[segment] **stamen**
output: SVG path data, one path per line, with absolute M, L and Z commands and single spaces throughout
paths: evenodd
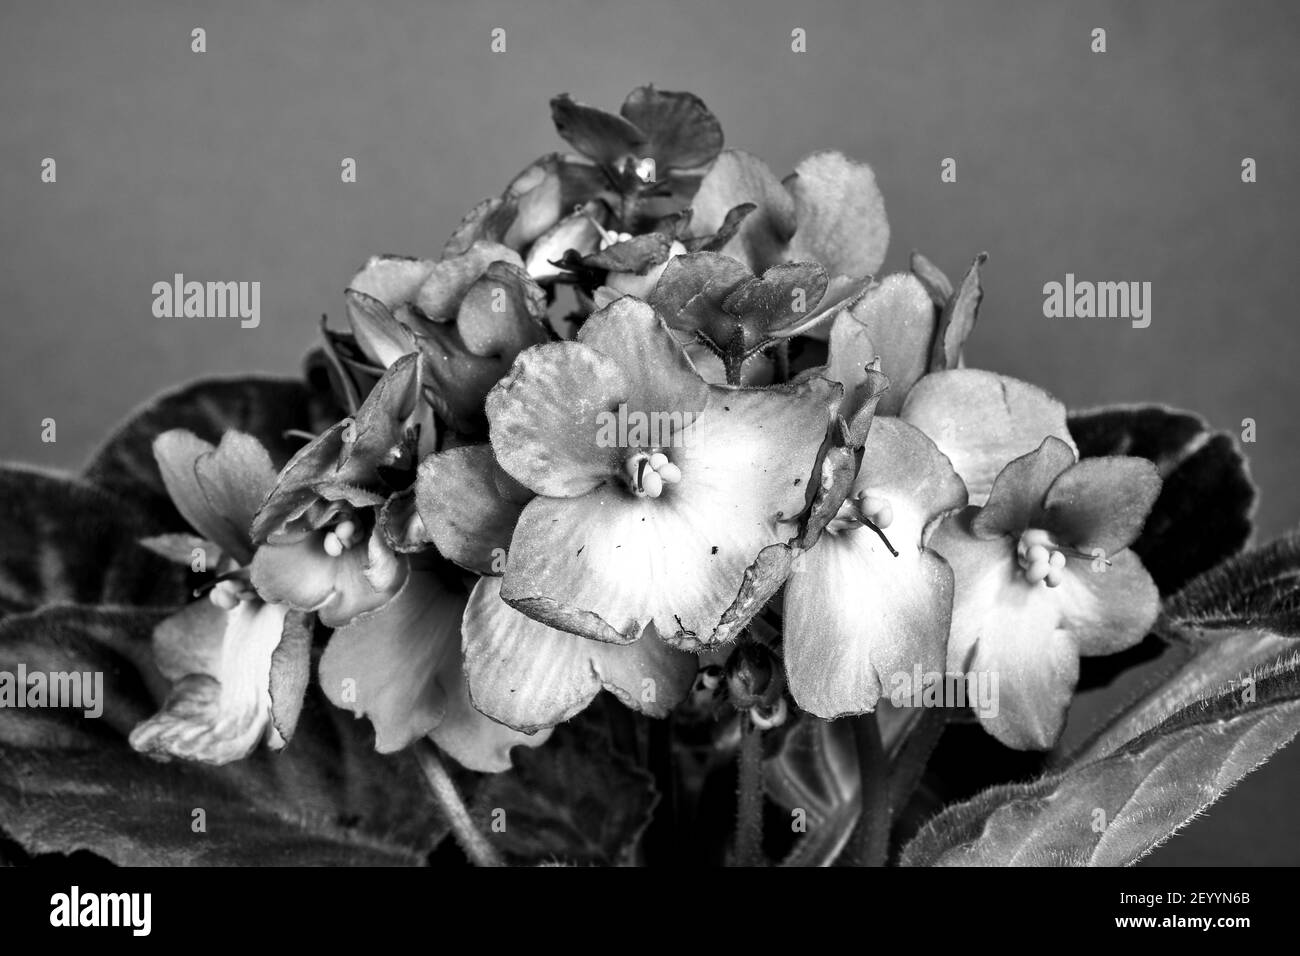
M 344 552 L 345 548 L 335 531 L 329 531 L 324 537 L 323 547 L 326 553 L 331 557 L 337 558 Z
M 640 497 L 657 498 L 661 496 L 666 486 L 679 483 L 682 476 L 680 468 L 671 462 L 663 452 L 648 453 L 642 450 L 637 450 L 625 462 L 624 468 L 629 480 L 629 486 L 633 493 Z
M 1052 539 L 1049 533 L 1041 529 L 1027 529 L 1021 536 L 1017 544 L 1017 554 L 1018 562 L 1025 575 L 1026 581 L 1031 585 L 1042 583 L 1051 588 L 1058 587 L 1063 582 L 1067 560 L 1065 554 Z

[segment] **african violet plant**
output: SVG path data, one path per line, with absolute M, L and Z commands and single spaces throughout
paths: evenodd
M 878 277 L 890 231 L 871 168 L 833 151 L 813 153 L 782 180 L 751 154 L 724 148 L 720 124 L 696 96 L 639 87 L 614 115 L 561 96 L 551 102 L 556 129 L 572 149 L 540 158 L 467 216 L 437 258 L 373 257 L 347 284 L 348 332 L 326 327 L 302 380 L 205 380 L 154 400 L 111 436 L 80 477 L 5 469 L 1 659 L 6 670 L 104 673 L 103 716 L 8 707 L 0 711 L 0 811 L 7 857 L 86 851 L 118 863 L 841 864 L 1127 864 L 1149 851 L 1297 732 L 1297 541 L 1244 554 L 1255 493 L 1233 441 L 1190 414 L 1141 405 L 1072 414 L 1039 386 L 964 365 L 963 348 L 981 309 L 983 254 L 956 284 L 917 253 L 908 272 Z M 1111 686 L 1125 705 L 1101 726 L 1065 733 L 1072 700 Z

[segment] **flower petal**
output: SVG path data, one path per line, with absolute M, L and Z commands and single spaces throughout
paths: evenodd
M 1083 459 L 1058 476 L 1046 493 L 1044 526 L 1060 540 L 1088 553 L 1097 547 L 1109 553 L 1125 548 L 1136 540 L 1160 492 L 1161 480 L 1156 464 L 1145 458 L 1115 456 Z
M 370 719 L 375 729 L 377 750 L 383 754 L 397 751 L 436 728 L 446 711 L 446 693 L 437 683 L 440 673 L 453 664 L 459 652 L 459 627 L 465 597 L 446 588 L 431 571 L 412 571 L 400 592 L 378 611 L 361 617 L 335 631 L 318 665 L 322 690 L 335 705 Z
M 691 231 L 696 236 L 712 234 L 720 228 L 733 208 L 744 203 L 755 203 L 758 208 L 745 218 L 736 234 L 719 251 L 738 259 L 748 265 L 752 271 L 760 273 L 768 267 L 784 261 L 786 245 L 795 231 L 795 202 L 780 181 L 759 158 L 739 150 L 723 150 L 704 177 L 691 204 L 693 212 Z
M 434 544 L 444 556 L 462 566 L 483 574 L 499 574 L 504 568 L 504 558 L 523 503 L 509 500 L 499 492 L 496 477 L 500 470 L 489 444 L 457 447 L 426 458 L 420 465 L 416 485 L 416 500 L 421 518 Z
M 245 564 L 251 555 L 250 528 L 252 518 L 275 482 L 275 470 L 266 451 L 256 439 L 233 430 L 226 432 L 218 446 L 214 447 L 186 430 L 177 429 L 162 433 L 154 440 L 153 448 L 162 478 L 178 510 L 194 528 L 240 564 Z
M 579 332 L 578 340 L 617 362 L 626 376 L 629 384 L 626 400 L 631 409 L 649 412 L 699 413 L 707 402 L 708 388 L 663 320 L 649 304 L 626 295 L 590 316 Z
M 1126 548 L 1110 555 L 1108 564 L 1071 557 L 1067 563 L 1067 572 L 1056 592 L 1063 619 L 1062 627 L 1067 630 L 1082 656 L 1100 656 L 1119 652 L 1135 645 L 1148 634 L 1159 612 L 1160 598 L 1156 585 L 1138 557 Z
M 472 591 L 464 620 L 464 659 L 473 704 L 486 715 L 526 734 L 567 721 L 585 708 L 602 688 L 616 695 L 626 706 L 660 718 L 685 698 L 694 681 L 697 665 L 693 655 L 668 647 L 651 627 L 639 640 L 629 644 L 609 644 L 551 628 L 514 610 L 500 598 L 501 579 L 483 576 Z
M 558 342 L 529 349 L 519 355 L 508 375 L 489 392 L 486 405 L 492 447 L 502 468 L 536 493 L 558 497 L 571 497 L 584 494 L 608 478 L 619 466 L 617 449 L 601 446 L 601 423 L 627 401 L 632 387 L 630 378 L 618 362 L 589 345 L 577 342 Z
M 287 607 L 246 600 L 227 613 L 202 599 L 162 622 L 155 632 L 155 646 L 162 666 L 175 683 L 158 714 L 134 728 L 129 739 L 134 750 L 164 759 L 175 757 L 219 765 L 243 758 L 271 735 L 279 739 L 270 722 L 271 703 L 269 685 L 272 655 L 281 640 Z
M 1029 585 L 1016 561 L 1013 542 L 1004 536 L 986 540 L 974 536 L 969 525 L 978 509 L 972 506 L 942 522 L 931 539 L 931 546 L 947 559 L 953 570 L 955 582 L 947 665 L 948 673 L 978 674 L 996 678 L 996 713 L 981 712 L 979 716 L 986 729 L 1001 742 L 1016 749 L 1049 749 L 1059 737 L 1078 673 L 1078 651 L 1068 632 L 1060 628 L 1062 617 L 1057 597 L 1045 584 Z
M 435 321 L 447 321 L 456 317 L 461 302 L 472 287 L 491 265 L 498 262 L 521 269 L 524 262 L 514 250 L 500 243 L 480 240 L 472 244 L 465 253 L 434 262 L 413 296 L 409 296 L 397 301 L 415 304 L 424 316 Z
M 711 162 L 723 147 L 723 134 L 720 123 L 699 97 L 691 93 L 662 91 L 650 86 L 641 86 L 631 92 L 621 108 L 621 114 L 642 133 L 645 141 L 645 156 L 653 157 L 661 170 L 694 168 Z
M 1039 388 L 1016 379 L 981 370 L 959 369 L 924 376 L 912 389 L 899 415 L 926 433 L 949 458 L 969 489 L 971 504 L 982 505 L 987 499 L 995 477 L 1007 463 L 1038 448 L 1044 438 L 1052 434 L 1077 451 L 1066 425 L 1066 413 L 1064 405 Z
M 789 259 L 819 261 L 830 273 L 858 276 L 874 274 L 884 260 L 890 233 L 883 199 L 870 166 L 850 159 L 837 151 L 823 151 L 811 155 L 800 162 L 785 183 L 793 198 L 797 227 L 789 243 Z
M 853 304 L 837 313 L 830 330 L 828 366 L 828 377 L 844 383 L 847 391 L 862 378 L 864 367 L 875 357 L 881 358 L 881 370 L 889 379 L 890 389 L 880 397 L 877 415 L 897 415 L 914 384 L 926 373 L 936 326 L 935 309 L 924 287 L 914 276 L 898 274 L 889 276 L 869 289 Z
M 949 626 L 953 585 L 953 573 L 944 560 L 909 541 L 894 540 L 899 556 L 893 557 L 870 530 L 860 529 L 822 537 L 814 548 L 797 562 L 785 590 L 785 657 L 791 692 L 799 707 L 825 719 L 872 711 L 897 674 L 911 675 L 914 665 L 929 673 L 943 670 Z
M 621 116 L 575 102 L 568 93 L 554 97 L 551 101 L 552 118 L 558 134 L 581 153 L 611 168 L 618 167 L 625 156 L 637 156 L 644 143 L 642 132 L 633 123 Z
M 1049 435 L 1037 449 L 1010 462 L 998 473 L 986 503 L 972 521 L 972 533 L 982 538 L 1010 535 L 1017 536 L 1029 527 L 1042 527 L 1043 502 L 1053 482 L 1075 463 L 1075 452 L 1060 439 Z
M 381 606 L 391 598 L 397 586 L 375 588 L 370 575 L 375 558 L 359 545 L 347 549 L 336 558 L 324 551 L 324 529 L 302 533 L 291 533 L 274 537 L 257 549 L 251 564 L 251 582 L 263 600 L 284 604 L 297 610 L 317 612 L 322 622 L 331 627 L 341 626 L 361 614 Z M 384 554 L 386 561 L 393 556 Z
M 471 702 L 468 685 L 459 656 L 453 655 L 441 672 L 438 681 L 445 693 L 445 708 L 442 720 L 429 736 L 442 750 L 466 768 L 477 772 L 492 773 L 502 772 L 511 769 L 511 750 L 516 746 L 539 747 L 549 739 L 552 731 L 547 729 L 531 734 L 521 733 L 482 714 Z

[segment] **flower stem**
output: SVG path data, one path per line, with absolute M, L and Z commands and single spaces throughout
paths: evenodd
M 739 716 L 742 723 L 742 736 L 739 755 L 739 776 L 735 858 L 737 866 L 752 867 L 765 865 L 762 848 L 763 823 L 762 732 L 753 722 L 748 713 Z
M 432 743 L 427 740 L 420 740 L 414 747 L 416 756 L 440 808 L 449 821 L 457 842 L 470 860 L 477 866 L 504 867 L 505 862 L 475 825 L 461 796 Z
M 857 747 L 861 780 L 862 810 L 847 849 L 847 857 L 851 865 L 865 867 L 884 867 L 887 858 L 892 821 L 888 784 L 888 762 L 884 750 L 878 723 L 875 714 L 865 714 L 853 719 L 852 726 Z

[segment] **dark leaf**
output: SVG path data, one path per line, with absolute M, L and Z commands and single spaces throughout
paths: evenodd
M 516 749 L 514 769 L 486 779 L 475 801 L 473 813 L 481 830 L 511 862 L 534 864 L 553 863 L 597 865 L 618 865 L 632 862 L 637 843 L 650 820 L 657 798 L 651 775 L 615 751 L 606 731 L 585 715 L 558 727 L 543 749 Z
M 315 432 L 340 416 L 326 399 L 309 391 L 308 387 L 297 380 L 249 377 L 201 380 L 157 397 L 135 411 L 95 453 L 83 472 L 87 480 L 132 502 L 149 515 L 151 528 L 156 532 L 189 530 L 174 508 L 162 482 L 152 451 L 153 440 L 163 432 L 182 427 L 215 446 L 227 430 L 234 429 L 253 435 L 266 447 L 276 467 L 282 466 L 304 441 L 287 433 L 294 430 Z
M 0 614 L 30 611 L 51 603 L 146 605 L 175 605 L 185 600 L 186 571 L 139 543 L 148 533 L 149 524 L 142 509 L 80 479 L 27 467 L 0 467 L 0 519 L 5 531 L 0 536 Z

